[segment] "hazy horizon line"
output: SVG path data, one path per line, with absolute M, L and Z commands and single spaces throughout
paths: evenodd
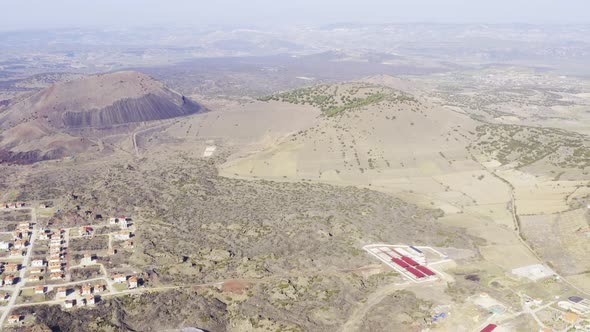
M 181 24 L 164 24 L 160 23 L 146 24 L 132 24 L 120 25 L 116 24 L 108 25 L 84 25 L 70 24 L 56 25 L 34 26 L 17 26 L 11 25 L 3 26 L 0 22 L 0 31 L 8 32 L 13 31 L 65 30 L 63 29 L 89 30 L 130 30 L 144 28 L 166 28 L 170 29 L 191 28 L 211 29 L 212 28 L 231 28 L 235 29 L 244 28 L 259 29 L 272 27 L 275 28 L 312 27 L 321 27 L 333 25 L 385 26 L 388 25 L 436 25 L 459 26 L 479 25 L 492 26 L 590 26 L 589 22 L 528 22 L 524 21 L 504 22 L 468 21 L 462 22 L 415 20 L 417 21 L 394 21 L 374 22 L 352 21 L 337 21 L 322 23 L 306 23 L 306 22 L 287 24 L 274 23 L 256 24 L 241 24 L 237 23 L 233 24 L 189 24 L 185 23 Z

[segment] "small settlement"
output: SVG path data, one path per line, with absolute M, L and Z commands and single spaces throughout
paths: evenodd
M 38 304 L 60 301 L 64 308 L 73 310 L 79 307 L 92 306 L 100 301 L 101 296 L 123 294 L 147 290 L 143 277 L 128 268 L 107 267 L 104 263 L 118 253 L 122 255 L 131 254 L 134 247 L 133 242 L 137 228 L 136 224 L 130 217 L 120 216 L 107 219 L 95 218 L 91 224 L 72 227 L 52 228 L 37 222 L 36 210 L 23 203 L 1 203 L 0 209 L 31 216 L 29 222 L 20 222 L 12 232 L 0 232 L 0 309 L 7 313 L 0 324 L 17 325 L 25 325 L 33 318 L 25 315 L 10 314 L 16 304 Z M 48 204 L 41 204 L 39 209 L 51 210 Z

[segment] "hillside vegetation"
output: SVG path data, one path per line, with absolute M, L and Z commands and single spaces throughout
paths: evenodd
M 324 115 L 329 116 L 333 116 L 348 110 L 355 109 L 378 103 L 387 101 L 395 103 L 419 104 L 418 100 L 402 92 L 387 87 L 364 83 L 348 83 L 336 85 L 322 85 L 304 88 L 259 98 L 262 101 L 271 101 L 271 100 L 296 104 L 300 104 L 309 105 L 320 108 Z
M 497 160 L 503 164 L 513 163 L 517 167 L 524 167 L 542 161 L 551 166 L 562 168 L 573 168 L 584 169 L 590 166 L 590 143 L 584 135 L 553 128 L 541 128 L 513 125 L 498 125 L 488 124 L 477 127 L 477 141 L 470 146 L 471 151 L 478 155 Z

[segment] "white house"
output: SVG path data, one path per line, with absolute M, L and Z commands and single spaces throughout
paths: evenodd
M 131 238 L 131 233 L 127 231 L 123 231 L 115 234 L 114 235 L 115 240 L 127 240 Z
M 93 264 L 94 258 L 92 254 L 84 254 L 84 256 L 81 260 L 81 264 L 84 265 L 89 265 Z
M 138 282 L 138 278 L 135 276 L 131 276 L 128 280 L 128 288 L 131 289 L 137 288 Z
M 113 281 L 119 283 L 125 282 L 127 280 L 126 276 L 121 274 L 116 274 L 118 275 L 113 276 Z
M 129 224 L 127 220 L 125 219 L 121 220 L 120 219 L 119 224 L 120 228 L 125 229 L 129 227 Z
M 58 288 L 56 295 L 58 297 L 66 297 L 67 293 L 67 289 L 65 288 Z
M 4 284 L 7 285 L 13 285 L 14 281 L 14 276 L 10 275 L 7 275 L 4 279 Z
M 43 267 L 45 264 L 43 260 L 34 260 L 31 262 L 31 266 L 34 267 Z

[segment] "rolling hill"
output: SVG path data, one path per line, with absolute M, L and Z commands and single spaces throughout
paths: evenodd
M 315 181 L 333 184 L 361 186 L 400 195 L 414 202 L 443 209 L 447 212 L 458 212 L 482 204 L 504 206 L 506 187 L 500 181 L 488 175 L 480 163 L 473 160 L 468 147 L 470 143 L 476 136 L 476 129 L 481 123 L 464 114 L 432 104 L 427 100 L 386 86 L 364 82 L 350 82 L 333 85 L 326 85 L 287 92 L 262 98 L 269 101 L 311 105 L 321 110 L 323 115 L 320 121 L 311 128 L 297 132 L 279 144 L 247 157 L 227 162 L 220 172 L 223 176 L 243 178 L 262 178 L 283 181 Z M 497 189 L 484 194 L 477 188 L 482 185 Z M 496 191 L 502 194 L 491 194 Z

